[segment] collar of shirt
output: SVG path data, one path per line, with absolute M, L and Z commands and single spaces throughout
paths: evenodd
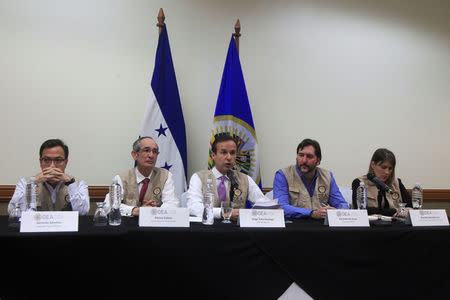
M 216 180 L 220 180 L 221 175 L 222 176 L 226 176 L 224 177 L 228 180 L 225 181 L 227 181 L 230 179 L 225 175 L 224 175 L 217 170 L 216 167 L 212 167 L 214 168 L 211 170 L 216 179 Z
M 53 204 L 56 202 L 56 195 L 61 187 L 63 183 L 64 182 L 59 182 L 54 189 L 49 183 L 45 182 L 44 183 L 48 189 L 50 193 L 50 197 Z
M 64 182 L 58 182 L 58 183 L 54 189 L 50 184 L 49 184 L 45 181 L 44 183 L 50 192 L 52 194 L 58 192 L 60 188 L 63 183 Z
M 146 178 L 152 179 L 151 178 L 153 171 L 152 171 L 148 177 L 145 176 L 140 173 L 137 168 L 135 168 L 136 180 L 138 185 L 141 184 L 142 181 Z
M 311 185 L 308 186 L 305 178 L 303 177 L 298 168 L 298 166 L 297 165 L 296 170 L 302 181 L 304 185 L 307 189 L 310 196 L 311 198 L 314 194 L 314 192 L 316 180 L 318 176 L 318 172 L 317 168 L 313 179 L 311 182 Z

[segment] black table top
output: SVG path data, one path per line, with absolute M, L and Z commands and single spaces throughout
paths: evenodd
M 399 287 L 405 287 L 401 297 L 449 298 L 450 294 L 447 288 L 450 282 L 450 227 L 413 227 L 400 223 L 375 223 L 369 228 L 331 228 L 316 220 L 295 220 L 284 228 L 240 228 L 235 223 L 223 224 L 218 221 L 212 226 L 192 222 L 190 228 L 139 228 L 137 218 L 123 218 L 120 226 L 94 227 L 91 217 L 79 217 L 79 232 L 45 233 L 18 233 L 7 228 L 7 217 L 0 217 L 0 237 L 2 253 L 6 269 L 18 269 L 8 273 L 7 288 L 0 292 L 3 299 L 13 294 L 19 283 L 13 278 L 22 278 L 26 273 L 40 274 L 33 283 L 34 291 L 43 292 L 82 281 L 84 285 L 111 285 L 110 277 L 115 278 L 115 290 L 108 296 L 117 296 L 133 287 L 140 287 L 138 294 L 157 293 L 169 299 L 176 297 L 180 293 L 202 299 L 277 299 L 284 291 L 294 281 L 315 299 L 348 299 L 390 297 L 399 293 Z M 85 288 L 81 287 L 69 293 L 76 298 L 85 295 Z M 224 283 L 229 283 L 231 289 L 224 289 Z M 24 295 L 28 295 L 28 290 L 19 289 Z

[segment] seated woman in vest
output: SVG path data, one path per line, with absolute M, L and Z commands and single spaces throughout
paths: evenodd
M 367 189 L 367 210 L 369 215 L 374 214 L 379 214 L 391 216 L 396 214 L 399 202 L 404 202 L 408 208 L 412 206 L 410 196 L 399 178 L 395 178 L 395 170 L 396 160 L 394 154 L 389 149 L 380 148 L 375 151 L 370 162 L 368 173 L 374 174 L 379 180 L 387 185 L 393 192 L 392 194 L 386 192 L 378 188 L 376 184 L 367 178 L 367 174 L 355 179 L 352 183 L 352 197 L 353 207 L 357 208 L 356 197 L 356 191 L 362 181 Z

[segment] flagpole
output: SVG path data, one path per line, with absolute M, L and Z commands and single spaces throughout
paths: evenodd
M 157 26 L 158 28 L 159 26 L 159 34 L 161 34 L 162 28 L 165 24 L 164 22 L 165 20 L 165 16 L 162 8 L 160 8 L 157 18 L 158 21 Z
M 233 33 L 233 35 L 235 38 L 236 45 L 238 54 L 239 54 L 239 38 L 241 35 L 240 33 L 241 27 L 239 19 L 238 19 L 235 25 L 234 30 L 235 28 L 235 33 Z

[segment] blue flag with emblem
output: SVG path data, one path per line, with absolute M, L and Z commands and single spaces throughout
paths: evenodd
M 229 46 L 225 64 L 213 122 L 212 135 L 210 142 L 210 146 L 214 141 L 215 134 L 227 134 L 235 137 L 238 143 L 235 168 L 253 178 L 256 183 L 261 188 L 261 180 L 258 156 L 258 142 L 253 121 L 238 53 L 234 37 L 232 37 Z M 210 169 L 214 167 L 214 162 L 212 159 L 210 149 L 208 167 Z
M 187 161 L 186 136 L 184 119 L 176 79 L 166 27 L 164 24 L 159 37 L 152 80 L 141 129 L 140 136 L 150 136 L 155 140 L 159 147 L 160 153 L 158 156 L 156 167 L 164 168 L 172 173 L 175 187 L 175 194 L 180 199 L 181 195 L 186 189 Z

